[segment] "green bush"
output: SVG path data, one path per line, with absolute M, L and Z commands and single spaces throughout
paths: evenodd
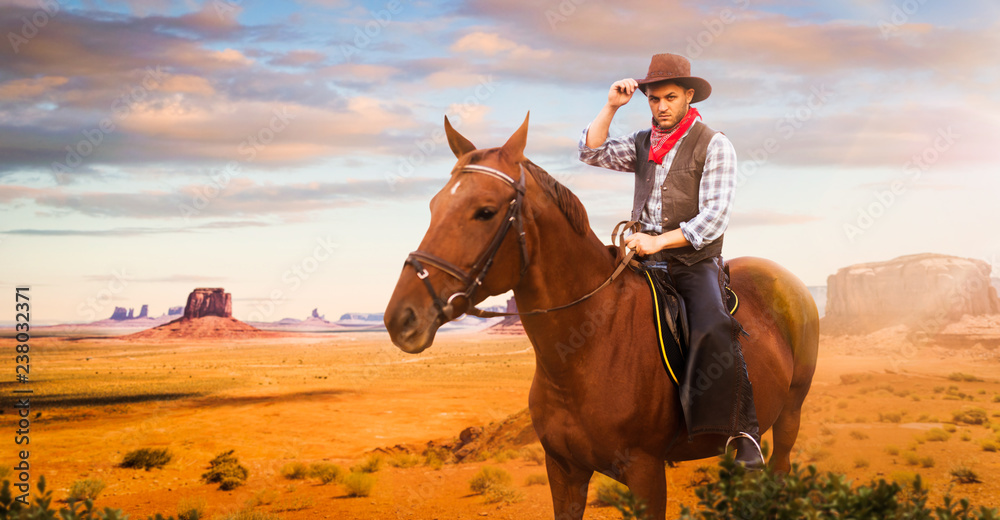
M 343 484 L 348 492 L 348 496 L 353 497 L 368 497 L 374 485 L 376 480 L 374 476 L 365 472 L 352 472 L 343 479 Z
M 953 416 L 955 422 L 959 422 L 976 425 L 983 424 L 988 422 L 988 418 L 986 410 L 977 407 L 958 410 L 952 412 Z
M 963 465 L 961 465 L 954 468 L 949 472 L 952 477 L 952 481 L 963 484 L 981 483 L 976 473 L 971 469 Z
M 533 474 L 527 476 L 525 482 L 525 486 L 540 485 L 544 485 L 548 484 L 548 477 L 544 474 Z
M 314 478 L 318 478 L 324 485 L 338 480 L 343 473 L 343 469 L 339 466 L 335 464 L 323 462 L 310 464 L 309 475 Z
M 940 442 L 947 441 L 950 437 L 950 433 L 943 429 L 939 428 L 932 428 L 926 432 L 925 437 L 927 441 L 936 442 Z
M 205 515 L 206 503 L 203 498 L 198 497 L 196 498 L 192 498 L 182 499 L 178 504 L 178 520 L 200 520 Z
M 96 479 L 76 480 L 71 486 L 66 501 L 73 502 L 87 500 L 96 500 L 101 491 L 105 488 L 105 484 L 102 480 Z
M 401 468 L 408 468 L 416 466 L 421 463 L 421 458 L 415 454 L 409 453 L 398 453 L 389 459 L 389 464 L 394 467 Z
M 290 480 L 301 480 L 306 478 L 309 474 L 309 470 L 306 464 L 301 462 L 291 462 L 286 464 L 281 468 L 280 472 L 283 477 Z
M 108 508 L 97 510 L 93 507 L 93 501 L 89 499 L 84 500 L 82 511 L 78 502 L 71 502 L 67 507 L 63 507 L 58 510 L 51 509 L 52 497 L 52 491 L 47 491 L 44 476 L 40 476 L 37 485 L 38 492 L 33 495 L 34 499 L 33 503 L 26 505 L 16 501 L 16 495 L 11 491 L 11 481 L 4 479 L 0 488 L 0 520 L 128 520 L 128 516 L 121 511 Z M 174 520 L 172 516 L 164 518 L 160 513 L 150 517 L 149 520 Z M 15 491 L 19 495 L 21 490 Z
M 238 459 L 233 454 L 235 450 L 230 450 L 220 454 L 210 461 L 208 471 L 202 475 L 202 479 L 207 483 L 219 483 L 222 490 L 231 490 L 245 483 L 249 475 L 249 470 L 239 463 Z
M 154 468 L 161 468 L 167 464 L 173 458 L 171 453 L 167 448 L 159 449 L 155 449 L 143 448 L 126 453 L 120 465 L 122 468 L 143 469 L 147 471 Z
M 385 458 L 380 454 L 376 453 L 370 455 L 362 462 L 350 468 L 352 472 L 371 473 L 377 472 L 380 468 Z
M 965 498 L 957 501 L 946 495 L 941 506 L 930 508 L 926 505 L 928 492 L 917 474 L 906 485 L 881 479 L 855 487 L 843 474 L 821 473 L 813 466 L 803 469 L 796 463 L 787 475 L 779 475 L 768 471 L 748 471 L 734 463 L 731 457 L 721 460 L 716 477 L 694 490 L 699 502 L 695 509 L 685 506 L 682 510 L 680 520 L 717 520 L 737 518 L 744 520 L 787 519 L 809 518 L 818 520 L 852 518 L 966 520 L 978 519 L 983 520 L 1000 518 L 1000 512 L 985 507 L 973 508 Z
M 512 479 L 510 474 L 505 470 L 491 466 L 484 466 L 474 476 L 470 481 L 470 489 L 475 493 L 482 494 L 492 487 L 499 486 L 510 486 Z

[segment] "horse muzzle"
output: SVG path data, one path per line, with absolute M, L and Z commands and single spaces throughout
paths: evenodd
M 439 314 L 435 308 L 421 310 L 410 305 L 404 304 L 397 307 L 390 305 L 384 317 L 384 322 L 389 333 L 391 341 L 399 348 L 405 352 L 415 354 L 422 352 L 432 344 L 438 329 L 443 323 Z

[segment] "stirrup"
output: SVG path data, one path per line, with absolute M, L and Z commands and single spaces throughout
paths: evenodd
M 761 461 L 762 465 L 767 465 L 762 452 L 760 445 L 756 439 L 755 439 L 749 434 L 740 431 L 737 435 L 730 436 L 727 441 L 724 449 L 724 453 L 728 451 L 729 446 L 732 441 L 738 438 L 744 437 L 750 439 L 757 451 Z

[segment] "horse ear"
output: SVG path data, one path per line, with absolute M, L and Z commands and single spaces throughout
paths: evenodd
M 520 162 L 525 160 L 524 151 L 526 144 L 529 117 L 531 111 L 529 111 L 520 127 L 508 140 L 501 149 L 501 153 L 510 158 L 515 162 Z
M 467 153 L 475 150 L 477 148 L 470 141 L 460 134 L 453 128 L 446 115 L 444 121 L 445 131 L 449 145 L 455 155 L 459 158 Z

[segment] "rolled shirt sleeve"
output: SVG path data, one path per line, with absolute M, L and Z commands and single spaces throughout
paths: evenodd
M 628 135 L 616 138 L 608 138 L 599 148 L 591 148 L 586 145 L 589 126 L 583 130 L 579 145 L 579 160 L 586 164 L 624 172 L 634 172 L 636 168 L 635 139 L 638 131 Z
M 702 249 L 704 246 L 722 236 L 728 226 L 732 206 L 735 199 L 735 191 L 737 180 L 737 158 L 735 149 L 729 139 L 723 133 L 717 133 L 709 143 L 705 165 L 699 189 L 699 213 L 693 218 L 679 224 L 682 233 L 695 249 Z

